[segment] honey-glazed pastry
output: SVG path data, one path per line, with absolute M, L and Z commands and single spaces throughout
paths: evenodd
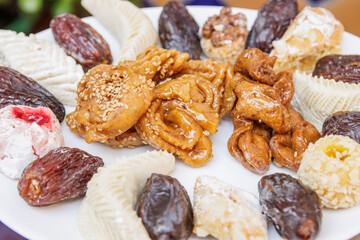
M 247 30 L 247 19 L 245 15 L 241 13 L 231 14 L 232 9 L 229 7 L 225 7 L 221 9 L 220 14 L 209 17 L 203 26 L 202 30 L 202 34 L 201 45 L 204 52 L 207 56 L 217 62 L 221 62 L 228 63 L 234 65 L 239 54 L 243 51 L 245 47 L 245 43 L 248 31 Z
M 360 203 L 360 176 L 359 172 L 360 166 L 360 144 L 346 136 L 334 135 L 329 135 L 320 139 L 315 143 L 310 145 L 304 154 L 297 174 L 300 180 L 303 184 L 308 186 L 317 193 L 324 207 L 336 209 L 341 208 L 347 208 L 355 206 Z
M 67 115 L 66 122 L 71 131 L 85 138 L 87 143 L 98 141 L 105 142 L 108 138 L 115 137 L 123 133 L 133 126 L 150 105 L 153 97 L 154 82 L 150 79 L 146 79 L 145 76 L 136 74 L 131 68 L 126 66 L 104 65 L 98 65 L 87 72 L 79 83 L 77 88 L 78 102 L 75 111 Z
M 129 1 L 115 0 L 82 0 L 81 3 L 84 8 L 88 11 L 108 29 L 109 29 L 120 42 L 121 49 L 118 57 L 113 60 L 116 62 L 126 60 L 135 60 L 137 56 L 149 47 L 158 43 L 158 34 L 147 15 L 137 7 Z
M 136 199 L 145 185 L 146 181 L 153 173 L 168 174 L 175 169 L 175 159 L 173 155 L 166 152 L 158 151 L 151 151 L 134 156 L 118 159 L 111 163 L 99 168 L 97 173 L 93 175 L 92 179 L 88 182 L 86 196 L 81 203 L 78 215 L 78 222 L 79 230 L 84 239 L 123 240 L 133 239 L 150 240 L 149 235 L 137 214 L 135 208 Z
M 216 88 L 218 88 L 221 95 L 221 105 L 219 113 L 221 117 L 225 116 L 233 107 L 237 96 L 233 92 L 231 83 L 233 78 L 234 74 L 232 67 L 225 63 L 215 63 L 210 59 L 208 60 L 191 60 L 184 62 L 183 67 L 179 72 L 171 77 L 175 78 L 182 75 L 187 74 L 196 75 L 211 82 Z
M 220 240 L 241 240 L 254 239 L 252 240 L 268 239 L 267 232 L 266 222 L 265 218 L 262 214 L 258 200 L 255 196 L 241 189 L 232 186 L 221 181 L 214 177 L 206 176 L 201 176 L 197 178 L 194 189 L 194 221 L 195 219 L 194 233 L 200 237 L 204 237 L 211 235 Z
M 144 145 L 147 143 L 143 141 L 140 135 L 136 130 L 135 127 L 131 127 L 130 129 L 123 133 L 117 136 L 108 138 L 104 143 L 107 145 L 117 148 L 125 148 L 123 147 L 133 148 Z
M 0 55 L 4 57 L 3 63 L 28 77 L 33 79 L 50 92 L 63 104 L 74 106 L 76 105 L 76 85 L 80 80 L 84 73 L 81 66 L 76 63 L 74 59 L 66 55 L 66 53 L 56 43 L 38 38 L 34 35 L 25 36 L 23 33 L 18 33 L 8 30 L 0 30 Z
M 337 53 L 341 51 L 341 42 L 344 30 L 343 25 L 327 10 L 323 8 L 317 8 L 305 7 L 297 16 L 280 39 L 272 43 L 274 48 L 271 53 L 272 56 L 277 56 L 278 58 L 273 69 L 277 72 L 288 70 L 312 71 L 313 70 L 318 59 L 326 55 Z
M 234 131 L 229 139 L 227 144 L 228 150 L 232 157 L 240 161 L 243 166 L 252 172 L 258 174 L 262 174 L 268 171 L 270 166 L 271 160 L 272 155 L 269 147 L 270 133 L 270 129 L 263 124 L 254 123 L 254 122 L 248 119 L 243 118 L 233 109 L 232 114 L 234 126 Z
M 144 141 L 156 148 L 165 150 L 175 154 L 187 164 L 191 166 L 199 166 L 203 165 L 208 161 L 212 154 L 212 144 L 208 136 L 216 133 L 216 129 L 219 123 L 220 95 L 218 90 L 210 81 L 198 77 L 194 75 L 183 75 L 178 78 L 169 81 L 156 87 L 154 94 L 154 99 L 148 110 L 140 119 L 136 125 L 136 129 L 141 135 Z
M 295 93 L 291 103 L 294 108 L 300 112 L 304 119 L 311 123 L 316 127 L 320 132 L 324 121 L 328 116 L 340 111 L 360 111 L 360 84 L 348 83 L 340 81 L 337 82 L 332 79 L 325 79 L 321 76 L 319 77 L 297 71 L 293 74 L 293 80 L 295 87 Z
M 313 72 L 313 76 L 323 77 L 326 79 L 333 79 L 336 81 L 340 81 L 350 83 L 360 84 L 360 55 L 337 55 L 329 55 L 319 59 L 317 63 Z
M 77 91 L 78 97 L 78 103 L 74 112 L 67 115 L 66 121 L 71 131 L 85 138 L 86 142 L 90 143 L 95 141 L 99 141 L 114 147 L 122 147 L 127 146 L 134 147 L 140 143 L 139 137 L 136 133 L 131 136 L 128 134 L 122 135 L 136 123 L 139 119 L 147 110 L 153 99 L 153 92 L 155 85 L 154 79 L 166 79 L 168 75 L 181 70 L 182 63 L 188 59 L 188 55 L 172 50 L 157 49 L 156 47 L 150 47 L 134 61 L 125 61 L 118 65 L 99 65 L 91 69 L 87 72 L 79 83 Z
M 10 105 L 0 109 L 0 172 L 13 179 L 19 179 L 25 167 L 37 158 L 41 157 L 51 150 L 60 147 L 64 146 L 64 141 L 59 121 L 51 110 L 46 107 L 40 107 L 36 108 L 19 105 L 18 106 Z

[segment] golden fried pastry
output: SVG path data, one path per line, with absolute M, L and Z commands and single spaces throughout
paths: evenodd
M 205 164 L 211 156 L 212 152 L 212 144 L 208 136 L 215 133 L 219 123 L 220 95 L 218 90 L 211 82 L 193 75 L 183 75 L 180 77 L 169 81 L 161 85 L 157 86 L 154 92 L 154 100 L 146 113 L 141 118 L 136 125 L 136 130 L 140 133 L 143 140 L 154 147 L 165 150 L 176 154 L 186 163 L 192 166 L 199 166 Z
M 231 87 L 231 82 L 234 75 L 233 69 L 229 65 L 225 63 L 216 63 L 211 60 L 190 60 L 183 65 L 183 69 L 177 74 L 172 77 L 180 76 L 185 74 L 189 74 L 196 75 L 211 82 L 215 87 L 219 89 L 221 96 L 220 118 L 224 116 L 233 108 L 236 98 L 236 97 Z
M 77 102 L 76 110 L 68 115 L 66 119 L 67 124 L 72 132 L 84 137 L 87 143 L 98 141 L 105 142 L 108 138 L 115 137 L 123 133 L 133 126 L 137 121 L 146 111 L 150 104 L 153 97 L 154 82 L 150 79 L 146 79 L 146 77 L 135 73 L 132 68 L 125 66 L 103 65 L 98 65 L 87 72 L 78 84 L 77 91 Z
M 275 72 L 272 70 L 276 60 L 276 57 L 272 57 L 268 54 L 256 48 L 251 48 L 243 51 L 237 60 L 234 68 L 234 72 L 239 72 L 245 75 L 250 77 L 254 80 L 270 85 L 274 84 L 276 80 Z
M 284 166 L 293 170 L 297 170 L 299 168 L 303 155 L 309 144 L 317 141 L 321 136 L 315 127 L 310 123 L 304 120 L 303 120 L 293 125 L 292 131 L 284 134 L 280 134 L 278 133 L 274 134 L 270 141 L 270 146 L 271 152 L 274 158 L 274 162 L 279 166 Z
M 100 65 L 93 68 L 86 74 L 78 84 L 77 93 L 77 102 L 76 110 L 67 116 L 66 121 L 71 131 L 85 138 L 86 142 L 90 143 L 95 141 L 99 141 L 114 147 L 122 147 L 126 146 L 133 147 L 140 145 L 141 141 L 139 135 L 134 132 L 124 133 L 131 128 L 148 109 L 153 98 L 153 91 L 156 83 L 152 80 L 160 81 L 181 70 L 184 63 L 189 58 L 188 54 L 180 53 L 174 50 L 159 49 L 154 46 L 149 48 L 134 61 L 123 61 L 119 66 L 107 65 Z
M 341 48 L 341 42 L 344 30 L 343 26 L 333 15 L 333 14 L 324 8 L 317 8 L 305 7 L 297 16 L 280 39 L 276 41 L 273 41 L 273 50 L 270 55 L 278 57 L 273 69 L 277 72 L 288 70 L 293 70 L 297 69 L 303 71 L 312 71 L 314 68 L 317 61 L 323 56 L 340 52 Z
M 270 133 L 267 128 L 256 124 L 252 121 L 244 118 L 234 111 L 232 111 L 232 115 L 234 124 L 234 132 L 231 136 L 228 141 L 228 149 L 231 155 L 236 159 L 242 163 L 242 165 L 252 172 L 258 174 L 262 174 L 268 171 L 271 161 L 271 152 L 269 147 Z
M 295 92 L 295 88 L 294 84 L 292 80 L 292 73 L 288 71 L 283 71 L 285 72 L 280 72 L 276 77 L 276 81 L 273 87 L 278 94 L 279 94 L 282 105 L 286 106 L 287 107 L 289 106 L 293 96 Z
M 225 7 L 221 9 L 221 10 L 219 15 L 215 15 L 209 18 L 208 19 L 203 26 L 202 30 L 202 34 L 201 45 L 203 50 L 208 57 L 218 62 L 224 62 L 229 64 L 234 65 L 239 54 L 244 50 L 245 46 L 246 38 L 248 33 L 247 26 L 247 20 L 245 15 L 241 13 L 231 14 L 232 9 L 229 7 Z
M 140 135 L 136 130 L 135 127 L 133 127 L 128 130 L 120 135 L 113 137 L 108 138 L 104 143 L 108 145 L 113 147 L 120 148 L 126 147 L 133 148 L 146 144 L 142 139 Z
M 268 85 L 254 82 L 245 81 L 241 81 L 236 85 L 235 92 L 238 98 L 235 108 L 238 113 L 243 117 L 253 120 L 260 121 L 264 123 L 279 133 L 285 133 L 291 130 L 291 125 L 290 116 L 286 107 L 281 104 L 280 96 L 275 90 L 275 89 Z

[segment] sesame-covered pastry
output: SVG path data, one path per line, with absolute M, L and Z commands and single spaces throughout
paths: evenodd
M 241 13 L 231 14 L 231 7 L 225 7 L 221 10 L 219 15 L 215 15 L 209 18 L 204 25 L 202 29 L 202 36 L 201 43 L 203 50 L 208 57 L 218 62 L 225 62 L 234 65 L 239 54 L 244 50 L 245 46 L 246 39 L 248 31 L 247 28 L 247 20 L 245 15 Z
M 272 56 L 277 56 L 278 58 L 274 67 L 275 71 L 278 72 L 289 69 L 293 70 L 298 69 L 302 71 L 312 71 L 318 59 L 326 55 L 340 52 L 340 46 L 344 30 L 343 25 L 327 10 L 323 8 L 317 8 L 305 7 L 297 16 L 288 28 L 280 40 L 274 41 L 273 44 L 274 49 L 271 53 Z

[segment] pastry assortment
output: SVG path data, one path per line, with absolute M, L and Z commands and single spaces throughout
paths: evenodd
M 296 0 L 269 0 L 261 8 L 248 35 L 246 16 L 240 12 L 232 15 L 232 8 L 225 7 L 216 15 L 210 16 L 203 26 L 199 26 L 183 4 L 176 2 L 168 2 L 158 18 L 158 32 L 144 13 L 128 1 L 112 0 L 82 0 L 83 6 L 99 20 L 120 42 L 120 54 L 114 61 L 108 44 L 98 32 L 75 16 L 67 13 L 56 17 L 50 23 L 56 43 L 0 29 L 0 171 L 11 178 L 18 179 L 18 192 L 28 205 L 40 207 L 85 196 L 81 204 L 78 216 L 78 225 L 81 235 L 86 239 L 188 239 L 193 233 L 200 237 L 211 235 L 218 239 L 268 239 L 266 217 L 271 220 L 281 237 L 288 239 L 315 239 L 320 232 L 322 219 L 322 208 L 348 208 L 360 204 L 360 145 L 359 141 L 360 67 L 358 55 L 337 55 L 344 30 L 342 25 L 327 9 L 306 7 L 299 13 Z M 235 130 L 227 142 L 228 153 L 252 173 L 263 175 L 269 170 L 272 160 L 277 166 L 288 168 L 296 173 L 299 180 L 280 172 L 262 177 L 258 183 L 259 197 L 209 176 L 199 176 L 195 183 L 192 206 L 188 193 L 177 179 L 167 175 L 175 169 L 175 156 L 191 167 L 200 167 L 211 161 L 220 161 L 213 157 L 212 135 L 217 134 L 219 124 L 230 111 Z M 65 147 L 60 123 L 66 116 L 66 125 L 74 136 L 79 135 L 88 143 L 99 142 L 115 148 L 133 148 L 146 144 L 159 150 L 118 159 L 106 164 L 101 158 L 77 148 Z M 66 115 L 63 104 L 77 107 Z M 163 48 L 157 47 L 159 39 Z M 202 60 L 206 54 L 210 59 Z

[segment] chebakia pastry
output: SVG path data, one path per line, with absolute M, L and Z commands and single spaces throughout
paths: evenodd
M 0 172 L 13 179 L 19 179 L 24 168 L 34 160 L 44 155 L 49 151 L 56 148 L 64 146 L 64 141 L 60 124 L 53 112 L 48 108 L 44 107 L 34 108 L 20 105 L 16 106 L 10 105 L 0 110 Z
M 80 206 L 78 221 L 79 229 L 84 239 L 123 240 L 136 239 L 151 240 L 141 220 L 137 215 L 135 208 L 136 199 L 145 185 L 147 179 L 152 173 L 169 174 L 175 168 L 175 159 L 173 155 L 166 152 L 156 151 L 152 151 L 130 157 L 125 157 L 98 169 L 98 173 L 94 174 L 88 185 L 88 189 L 85 197 Z
M 83 75 L 84 73 L 81 66 L 77 64 L 74 59 L 66 55 L 66 53 L 56 43 L 36 38 L 34 35 L 26 36 L 22 33 L 17 33 L 13 31 L 5 30 L 0 30 L 0 54 L 4 58 L 1 64 L 5 65 L 14 69 L 28 77 L 33 79 L 50 92 L 63 104 L 74 106 L 76 105 L 76 85 Z
M 320 139 L 314 144 L 310 144 L 308 148 L 305 152 L 297 174 L 302 183 L 313 189 L 318 195 L 321 201 L 322 205 L 328 208 L 348 208 L 360 204 L 360 176 L 359 172 L 360 166 L 360 144 L 346 136 L 334 135 L 329 135 Z
M 241 162 L 244 167 L 253 172 L 259 174 L 263 174 L 269 170 L 272 157 L 277 165 L 286 167 L 296 171 L 299 166 L 303 154 L 309 143 L 317 140 L 321 135 L 312 124 L 302 119 L 301 115 L 289 106 L 294 92 L 294 86 L 292 80 L 292 73 L 286 71 L 275 74 L 273 67 L 276 57 L 272 57 L 258 49 L 254 48 L 245 50 L 239 57 L 235 65 L 235 75 L 231 84 L 237 97 L 236 105 L 232 111 L 232 115 L 234 126 L 234 131 L 228 141 L 228 150 L 233 157 Z M 272 135 L 273 130 L 276 132 Z
M 135 60 L 137 56 L 149 47 L 156 44 L 158 40 L 158 35 L 150 20 L 143 11 L 142 11 L 129 1 L 117 0 L 82 0 L 81 3 L 83 7 L 87 10 L 108 29 L 109 29 L 120 42 L 121 49 L 118 57 L 114 59 L 115 62 L 123 60 Z
M 292 102 L 293 107 L 297 109 L 307 121 L 312 123 L 320 132 L 324 121 L 327 117 L 339 111 L 360 111 L 360 84 L 351 84 L 340 81 L 337 82 L 332 79 L 325 79 L 321 76 L 319 77 L 297 71 L 293 75 L 293 80 L 295 87 L 295 93 Z
M 326 55 L 340 52 L 341 48 L 341 42 L 344 30 L 343 25 L 327 10 L 323 8 L 317 8 L 305 7 L 297 16 L 288 28 L 280 40 L 274 41 L 273 44 L 274 49 L 271 53 L 272 56 L 277 56 L 278 58 L 273 69 L 277 72 L 289 69 L 295 70 L 296 69 L 303 71 L 312 71 L 317 60 Z
M 262 215 L 260 206 L 256 197 L 250 193 L 225 183 L 214 177 L 206 176 L 201 176 L 197 178 L 194 190 L 194 232 L 200 237 L 204 237 L 211 235 L 218 239 L 223 240 L 235 239 L 239 240 L 254 239 L 252 240 L 268 239 L 267 235 L 266 218 Z
M 78 102 L 75 111 L 69 114 L 66 118 L 66 122 L 72 132 L 84 137 L 88 143 L 96 141 L 104 142 L 116 147 L 129 146 L 134 146 L 133 141 L 130 137 L 128 142 L 123 142 L 125 136 L 119 136 L 130 129 L 147 110 L 153 98 L 153 92 L 155 84 L 154 79 L 166 79 L 168 72 L 176 72 L 180 70 L 181 63 L 188 59 L 188 54 L 182 54 L 174 50 L 164 50 L 153 47 L 139 56 L 135 62 L 129 61 L 116 66 L 114 65 L 98 65 L 87 72 L 79 83 L 77 88 Z
M 240 53 L 244 50 L 247 34 L 247 20 L 245 15 L 241 13 L 231 14 L 231 7 L 224 7 L 220 12 L 220 14 L 209 17 L 203 26 L 202 30 L 202 34 L 201 45 L 203 50 L 207 56 L 215 61 L 220 62 L 225 62 L 234 65 L 236 60 Z

